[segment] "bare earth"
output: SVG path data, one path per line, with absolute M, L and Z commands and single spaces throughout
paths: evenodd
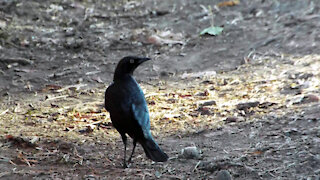
M 320 3 L 316 0 L 299 1 L 295 0 L 261 0 L 241 1 L 237 5 L 214 8 L 220 1 L 215 0 L 163 1 L 139 0 L 135 1 L 67 0 L 44 1 L 38 0 L 7 0 L 0 3 L 0 179 L 211 179 L 228 180 L 218 174 L 225 173 L 235 179 L 320 179 L 320 58 L 317 54 L 320 50 Z M 127 55 L 137 55 L 150 57 L 154 60 L 138 68 L 135 75 L 145 91 L 150 110 L 152 130 L 159 144 L 170 157 L 169 162 L 155 163 L 147 159 L 139 146 L 130 168 L 122 169 L 123 146 L 119 136 L 112 126 L 107 113 L 103 108 L 103 90 L 111 83 L 114 69 L 120 58 Z M 200 31 L 210 26 L 209 4 L 212 8 L 215 25 L 225 28 L 220 36 L 199 36 Z M 195 146 L 199 152 L 198 156 L 186 157 L 180 154 L 184 148 Z

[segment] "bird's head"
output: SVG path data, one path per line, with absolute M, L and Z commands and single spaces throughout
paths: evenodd
M 131 75 L 132 75 L 135 69 L 141 64 L 146 61 L 151 60 L 150 58 L 142 57 L 128 56 L 123 58 L 122 58 L 118 64 L 116 68 L 114 76 L 114 80 L 128 74 Z

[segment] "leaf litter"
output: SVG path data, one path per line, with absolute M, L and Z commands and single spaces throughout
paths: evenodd
M 171 136 L 176 136 L 180 137 L 189 134 L 197 133 L 209 129 L 215 129 L 231 123 L 255 121 L 271 115 L 282 116 L 289 112 L 299 112 L 298 104 L 318 102 L 320 94 L 319 90 L 320 84 L 320 56 L 312 55 L 301 57 L 295 57 L 277 54 L 275 59 L 272 55 L 256 55 L 250 59 L 249 63 L 239 66 L 236 70 L 207 75 L 203 74 L 197 76 L 181 76 L 181 81 L 174 82 L 170 81 L 162 82 L 141 83 L 148 103 L 150 114 L 152 133 L 159 139 Z M 105 86 L 95 89 L 87 89 L 82 85 L 69 86 L 64 88 L 54 85 L 47 85 L 43 91 L 29 97 L 25 97 L 18 100 L 3 101 L 0 111 L 0 133 L 5 143 L 10 142 L 16 146 L 20 143 L 20 147 L 24 148 L 28 147 L 39 150 L 45 148 L 56 147 L 49 144 L 61 144 L 72 154 L 61 153 L 62 149 L 49 150 L 66 163 L 81 165 L 84 158 L 76 152 L 77 148 L 65 142 L 71 142 L 76 145 L 80 145 L 84 143 L 107 144 L 113 145 L 120 140 L 118 132 L 113 128 L 108 113 L 103 107 Z M 31 166 L 46 157 L 30 154 L 25 155 L 18 151 L 16 157 L 7 161 L 12 164 L 21 163 Z M 105 157 L 110 163 L 114 163 L 115 155 L 110 154 Z M 259 155 L 265 152 L 258 149 L 252 150 L 253 154 Z M 46 141 L 46 147 L 38 146 L 39 141 Z M 294 130 L 288 129 L 286 133 L 294 133 Z M 286 87 L 291 91 L 283 92 Z
M 303 102 L 309 96 L 316 100 L 319 95 L 319 78 L 320 56 L 308 56 L 300 58 L 288 57 L 283 58 L 284 63 L 280 63 L 270 57 L 255 58 L 251 64 L 244 64 L 234 71 L 226 72 L 212 76 L 198 77 L 198 78 L 183 76 L 186 83 L 182 85 L 174 82 L 166 82 L 165 90 L 155 85 L 140 84 L 145 92 L 149 107 L 152 131 L 157 136 L 169 136 L 174 135 L 178 132 L 188 133 L 195 132 L 201 129 L 209 129 L 218 127 L 223 125 L 226 118 L 231 117 L 238 117 L 247 120 L 272 112 L 281 113 L 283 108 L 294 107 L 295 103 Z M 27 98 L 20 100 L 16 106 L 2 106 L 0 113 L 1 122 L 0 134 L 5 135 L 33 137 L 37 136 L 49 138 L 61 137 L 85 142 L 95 137 L 101 140 L 118 138 L 118 134 L 111 126 L 109 115 L 103 108 L 104 88 L 92 90 L 81 89 L 82 85 L 77 85 L 78 89 L 72 88 L 59 88 L 53 84 L 44 89 L 51 88 L 51 92 L 42 93 L 35 96 L 39 101 L 33 104 L 34 108 L 30 108 Z M 286 86 L 294 90 L 293 84 L 300 87 L 303 92 L 296 94 L 280 93 Z M 313 75 L 307 79 L 287 78 L 292 75 L 307 72 Z M 92 129 L 84 137 L 78 132 L 89 127 Z M 202 105 L 207 101 L 215 101 L 207 105 Z M 14 112 L 18 107 L 21 112 Z M 206 110 L 210 113 L 202 113 Z

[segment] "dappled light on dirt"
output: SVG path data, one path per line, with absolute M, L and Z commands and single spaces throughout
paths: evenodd
M 233 121 L 246 121 L 261 117 L 265 114 L 272 113 L 282 114 L 286 108 L 294 108 L 296 104 L 300 104 L 306 101 L 319 101 L 318 90 L 320 86 L 320 56 L 291 57 L 287 56 L 279 56 L 279 58 L 257 56 L 251 60 L 250 64 L 242 65 L 236 70 L 219 74 L 214 77 L 209 76 L 185 78 L 183 84 L 171 82 L 164 84 L 147 85 L 142 83 L 149 106 L 152 131 L 156 136 L 166 136 L 196 132 L 203 129 L 210 129 L 218 127 L 226 123 L 233 117 Z M 26 136 L 61 137 L 82 142 L 92 139 L 106 140 L 111 141 L 119 136 L 112 127 L 108 113 L 103 109 L 104 88 L 93 90 L 77 90 L 71 87 L 64 89 L 60 88 L 54 89 L 44 97 L 39 96 L 39 102 L 32 104 L 28 104 L 28 100 L 16 102 L 16 105 L 2 110 L 1 115 L 1 134 L 21 135 Z
M 169 136 L 175 136 L 180 137 L 220 127 L 225 124 L 245 122 L 263 119 L 266 116 L 280 117 L 293 112 L 300 114 L 299 105 L 319 102 L 320 75 L 318 70 L 320 66 L 320 56 L 315 56 L 294 57 L 282 55 L 268 56 L 257 55 L 250 59 L 250 63 L 242 65 L 236 70 L 222 73 L 215 76 L 204 76 L 200 74 L 198 78 L 193 76 L 183 78 L 182 82 L 163 82 L 152 84 L 141 84 L 145 92 L 150 112 L 152 133 L 158 138 L 162 139 Z M 120 140 L 120 136 L 112 126 L 109 115 L 103 108 L 104 88 L 86 90 L 79 88 L 75 85 L 67 88 L 53 86 L 44 90 L 47 94 L 38 94 L 31 97 L 24 97 L 22 101 L 15 101 L 13 106 L 4 103 L 1 108 L 0 134 L 4 135 L 7 142 L 21 148 L 38 148 L 38 143 L 45 139 L 45 145 L 41 145 L 38 150 L 45 148 L 51 143 L 58 148 L 56 153 L 60 152 L 59 148 L 72 150 L 77 145 L 92 143 L 113 145 Z M 12 164 L 25 164 L 29 166 L 36 165 L 38 161 L 37 156 L 29 159 L 20 153 L 15 159 L 3 159 Z M 83 157 L 76 153 L 72 155 L 73 160 L 65 159 L 70 157 L 64 157 L 62 152 L 60 159 L 67 162 L 79 164 Z M 209 168 L 213 165 L 204 163 L 197 165 L 203 169 Z M 251 152 L 255 155 L 262 154 L 260 150 Z M 218 166 L 231 166 L 226 161 Z M 112 162 L 114 157 L 109 155 L 109 161 Z M 293 132 L 288 128 L 287 133 Z M 40 100 L 35 103 L 34 98 Z M 64 142 L 74 142 L 70 144 Z

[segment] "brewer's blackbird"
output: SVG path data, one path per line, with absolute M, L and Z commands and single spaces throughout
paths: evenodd
M 151 135 L 149 115 L 147 104 L 142 90 L 132 76 L 135 69 L 144 62 L 150 60 L 149 58 L 145 58 L 130 56 L 121 59 L 116 68 L 114 75 L 113 83 L 108 87 L 105 93 L 105 108 L 110 114 L 111 120 L 113 125 L 120 134 L 124 145 L 124 153 L 123 168 L 127 167 L 126 159 L 127 133 L 133 140 L 133 147 L 131 155 L 128 161 L 130 163 L 132 157 L 136 146 L 137 142 L 141 144 L 147 157 L 152 160 L 158 162 L 162 162 L 167 161 L 168 157 L 167 154 L 162 151 Z

